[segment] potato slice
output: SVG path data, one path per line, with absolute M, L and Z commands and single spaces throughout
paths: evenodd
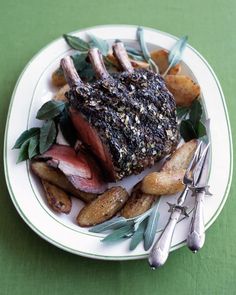
M 141 183 L 139 183 L 133 188 L 132 193 L 130 198 L 129 198 L 121 212 L 121 216 L 122 216 L 128 219 L 128 218 L 132 218 L 142 214 L 148 210 L 149 209 L 150 209 L 156 197 L 153 195 L 143 193 L 140 189 Z
M 133 67 L 136 68 L 142 68 L 146 69 L 149 68 L 149 64 L 147 62 L 143 61 L 139 61 L 132 59 L 130 59 L 130 61 Z M 117 60 L 113 54 L 111 53 L 110 52 L 107 56 L 107 59 L 118 69 L 122 70 Z
M 185 143 L 177 149 L 165 163 L 162 168 L 161 171 L 174 171 L 182 169 L 187 169 L 188 165 L 189 165 L 195 151 L 198 143 L 196 139 L 194 139 L 190 141 Z
M 149 64 L 147 62 L 134 60 L 132 59 L 130 59 L 131 65 L 132 63 L 133 68 L 138 69 L 138 68 L 147 69 L 149 68 Z
M 127 192 L 124 188 L 120 187 L 113 187 L 105 192 L 92 202 L 84 207 L 82 209 L 77 217 L 77 222 L 80 226 L 85 227 L 95 225 L 103 222 L 109 219 L 115 215 L 123 206 L 127 200 L 129 196 Z
M 42 180 L 43 187 L 45 192 L 48 203 L 51 208 L 55 211 L 59 213 L 63 213 L 68 214 L 70 213 L 72 205 L 71 199 L 63 190 L 52 184 L 46 181 Z
M 113 54 L 111 53 L 107 53 L 109 54 L 105 57 L 118 69 L 120 69 L 120 66 L 117 60 Z
M 169 90 L 173 95 L 175 99 L 177 106 L 190 106 L 193 101 L 199 96 L 200 92 L 200 86 L 197 84 L 190 78 L 184 75 L 167 75 L 165 78 L 166 85 Z
M 59 91 L 55 94 L 54 98 L 55 100 L 67 102 L 68 100 L 66 96 L 65 97 L 65 93 L 69 91 L 70 88 L 68 84 L 65 85 L 59 89 Z
M 61 87 L 65 85 L 66 83 L 66 82 L 63 72 L 59 67 L 58 69 L 53 72 L 52 75 L 51 80 L 52 78 L 52 84 L 57 87 Z
M 182 191 L 184 188 L 182 181 L 186 170 L 185 169 L 181 169 L 181 170 L 172 171 L 168 171 L 154 172 L 149 174 L 142 180 L 141 189 L 145 194 L 151 194 L 159 196 L 162 195 L 169 195 L 177 193 Z
M 152 59 L 157 65 L 159 69 L 161 75 L 162 74 L 167 70 L 169 64 L 168 61 L 168 52 L 165 50 L 155 50 L 150 53 L 150 55 Z
M 180 74 L 181 70 L 181 65 L 180 64 L 176 64 L 173 68 L 172 66 L 168 72 L 169 75 L 176 75 Z
M 60 188 L 76 197 L 77 197 L 86 202 L 90 202 L 96 198 L 98 196 L 95 194 L 83 192 L 77 189 L 71 184 L 63 173 L 59 170 L 49 166 L 44 162 L 35 161 L 31 163 L 31 168 L 34 173 L 35 174 L 43 180 L 44 180 Z
M 167 69 L 169 65 L 168 58 L 168 52 L 165 50 L 155 50 L 151 52 L 150 55 L 152 59 L 157 65 L 159 69 L 160 74 L 164 74 Z M 181 67 L 180 64 L 177 64 L 169 70 L 168 74 L 176 75 L 177 74 L 181 71 Z

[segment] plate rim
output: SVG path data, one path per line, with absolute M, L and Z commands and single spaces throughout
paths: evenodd
M 59 37 L 46 45 L 37 52 L 27 63 L 18 78 L 11 96 L 5 127 L 4 138 L 4 150 L 3 154 L 4 170 L 5 177 L 8 190 L 10 194 L 11 199 L 17 211 L 26 224 L 43 239 L 60 248 L 68 252 L 86 257 L 97 259 L 106 260 L 128 260 L 141 259 L 146 258 L 148 254 L 144 254 L 129 256 L 109 256 L 85 253 L 85 252 L 76 250 L 63 245 L 51 238 L 47 236 L 31 223 L 31 222 L 25 215 L 18 204 L 15 198 L 14 192 L 13 192 L 8 174 L 7 159 L 7 132 L 9 128 L 9 121 L 12 108 L 16 91 L 20 82 L 22 77 L 30 64 L 45 50 L 54 43 L 62 39 L 62 37 Z M 225 203 L 228 197 L 230 188 L 231 186 L 233 170 L 233 149 L 231 127 L 228 112 L 224 95 L 220 84 L 217 77 L 212 68 L 208 63 L 204 57 L 194 48 L 188 44 L 188 46 L 203 62 L 206 65 L 215 81 L 219 91 L 225 115 L 229 137 L 229 141 L 230 163 L 228 179 L 222 199 L 220 204 L 216 211 L 212 217 L 206 225 L 206 230 L 210 227 L 217 218 L 222 210 Z M 109 24 L 103 25 L 95 26 L 84 28 L 74 31 L 68 34 L 73 34 L 90 30 L 99 29 L 110 27 L 122 27 L 135 28 L 139 27 L 135 25 L 117 24 Z M 178 39 L 177 37 L 169 33 L 156 29 L 148 27 L 143 26 L 144 29 L 151 31 L 157 32 L 170 37 L 174 39 Z M 171 251 L 175 250 L 181 247 L 186 244 L 186 241 L 183 241 L 171 247 Z

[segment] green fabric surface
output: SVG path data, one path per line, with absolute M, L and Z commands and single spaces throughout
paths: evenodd
M 236 183 L 233 181 L 229 197 L 223 210 L 217 220 L 207 232 L 206 244 L 198 254 L 194 255 L 184 247 L 172 253 L 166 265 L 161 269 L 154 272 L 150 270 L 146 260 L 122 262 L 108 262 L 89 259 L 66 253 L 38 237 L 23 221 L 15 210 L 8 193 L 4 177 L 3 165 L 1 156 L 0 199 L 1 204 L 0 223 L 0 295 L 55 294 L 163 294 L 236 294 L 236 253 L 235 249 L 236 239 L 236 216 L 235 212 L 236 202 L 235 196 Z M 189 43 L 193 46 L 206 58 L 217 74 L 223 89 L 228 107 L 233 135 L 236 130 L 236 102 L 234 90 L 235 84 L 236 52 L 235 24 L 236 14 L 236 1 L 204 0 L 193 1 L 183 0 L 178 1 L 172 0 L 159 1 L 155 0 L 83 1 L 82 0 L 56 1 L 2 0 L 0 9 L 0 148 L 3 152 L 3 138 L 6 118 L 11 95 L 17 79 L 29 59 L 48 43 L 65 33 L 86 27 L 103 24 L 135 24 L 157 28 L 177 36 L 189 34 Z

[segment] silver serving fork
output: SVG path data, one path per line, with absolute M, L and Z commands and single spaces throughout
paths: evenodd
M 209 186 L 207 185 L 208 167 L 206 167 L 209 153 L 209 148 L 210 144 L 208 144 L 201 155 L 201 157 L 194 169 L 193 180 L 191 189 L 193 193 L 193 197 L 195 197 L 195 204 L 192 219 L 190 225 L 189 233 L 187 239 L 187 245 L 189 249 L 195 253 L 204 246 L 205 238 L 204 214 L 204 203 L 205 195 L 212 195 L 209 191 Z
M 183 205 L 193 182 L 193 178 L 191 177 L 191 173 L 197 164 L 200 159 L 202 142 L 199 142 L 198 146 L 188 167 L 184 176 L 183 183 L 185 184 L 185 188 L 177 200 L 176 204 L 169 204 L 170 206 L 169 212 L 171 212 L 169 219 L 161 235 L 156 242 L 150 252 L 148 260 L 151 267 L 154 269 L 161 267 L 166 261 L 168 257 L 170 249 L 172 239 L 175 228 L 181 214 L 188 216 L 186 209 Z

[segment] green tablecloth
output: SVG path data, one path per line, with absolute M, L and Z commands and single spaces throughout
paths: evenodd
M 233 182 L 228 200 L 221 214 L 213 225 L 207 232 L 206 244 L 200 253 L 193 255 L 185 247 L 172 253 L 168 262 L 164 268 L 154 272 L 150 270 L 145 260 L 124 262 L 109 262 L 87 259 L 64 252 L 38 237 L 20 218 L 11 201 L 6 187 L 1 156 L 0 198 L 1 205 L 0 222 L 0 294 L 51 294 L 182 294 L 236 294 L 236 284 L 235 280 L 236 270 L 236 216 L 235 211 L 236 201 L 234 197 L 236 186 Z M 1 1 L 0 18 L 0 130 L 1 141 L 0 146 L 2 153 L 4 128 L 11 95 L 18 76 L 27 62 L 38 50 L 63 33 L 94 25 L 117 23 L 136 24 L 153 27 L 180 36 L 186 34 L 190 36 L 189 42 L 209 61 L 221 82 L 228 106 L 233 134 L 236 127 L 236 100 L 234 96 L 236 57 L 235 23 L 236 15 L 236 1 L 203 0 L 195 1 L 182 0 L 178 1 L 173 0 L 159 1 L 153 0 L 85 1 L 80 0 L 34 1 L 25 0 L 17 1 Z

